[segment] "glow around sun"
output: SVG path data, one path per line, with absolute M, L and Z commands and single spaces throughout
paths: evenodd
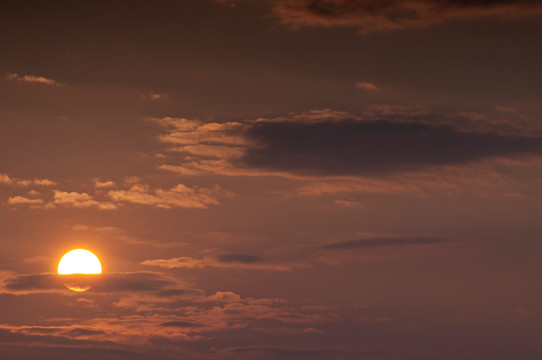
M 62 275 L 85 274 L 102 274 L 102 269 L 101 264 L 98 258 L 90 251 L 83 249 L 75 249 L 66 253 L 61 259 L 58 265 L 58 274 Z

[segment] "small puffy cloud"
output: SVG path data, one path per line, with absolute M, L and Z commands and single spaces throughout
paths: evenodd
M 69 206 L 79 208 L 88 208 L 93 207 L 102 210 L 113 210 L 118 209 L 116 205 L 110 202 L 101 202 L 96 200 L 90 195 L 86 193 L 70 192 L 55 190 L 54 195 L 53 203 L 58 205 Z
M 7 175 L 2 173 L 0 173 L 0 184 L 12 184 L 14 180 Z
M 206 208 L 212 204 L 219 204 L 217 196 L 224 193 L 218 186 L 211 188 L 193 188 L 180 184 L 167 190 L 161 189 L 151 190 L 149 186 L 144 184 L 136 183 L 127 190 L 112 190 L 108 192 L 107 196 L 113 201 L 117 203 L 122 202 L 137 204 L 154 206 L 167 209 L 176 208 Z
M 99 189 L 115 187 L 116 185 L 117 184 L 113 181 L 102 181 L 99 179 L 95 179 L 94 182 L 94 186 Z
M 31 179 L 27 179 L 13 178 L 5 174 L 0 173 L 0 184 L 14 185 L 21 186 L 32 186 L 30 185 L 39 186 L 53 186 L 57 184 L 57 183 L 51 180 L 44 178 Z
M 41 76 L 27 75 L 22 75 L 14 73 L 8 73 L 7 72 L 6 77 L 11 80 L 15 80 L 23 82 L 32 83 L 36 83 L 53 86 L 62 86 L 63 84 L 52 79 Z
M 216 302 L 236 302 L 241 300 L 241 296 L 232 292 L 227 292 L 219 291 L 212 295 L 208 296 L 206 299 L 207 301 Z
M 25 204 L 34 205 L 39 205 L 44 203 L 45 202 L 41 199 L 31 199 L 26 197 L 20 196 L 13 196 L 15 197 L 10 197 L 8 200 L 8 204 L 13 205 Z
M 150 92 L 145 96 L 151 100 L 161 100 L 168 99 L 169 97 L 169 95 L 165 93 Z
M 357 88 L 365 90 L 378 92 L 379 90 L 379 89 L 375 84 L 368 82 L 356 82 L 356 86 Z
M 32 182 L 33 185 L 40 186 L 53 186 L 57 184 L 57 183 L 51 180 L 47 179 L 34 179 Z

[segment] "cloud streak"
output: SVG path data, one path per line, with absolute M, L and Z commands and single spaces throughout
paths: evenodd
M 297 28 L 305 26 L 336 27 L 357 27 L 361 34 L 402 29 L 424 27 L 454 19 L 469 19 L 489 16 L 510 17 L 542 15 L 542 4 L 536 0 L 493 0 L 473 1 L 451 0 L 389 0 L 385 1 L 351 0 L 272 0 L 272 8 L 274 13 L 283 24 Z
M 52 86 L 61 86 L 65 84 L 59 82 L 52 79 L 41 76 L 27 75 L 22 75 L 15 73 L 7 73 L 6 76 L 8 79 L 23 82 L 30 83 L 34 83 Z
M 151 266 L 155 266 L 167 269 L 181 268 L 198 269 L 210 268 L 231 269 L 269 270 L 272 271 L 289 271 L 297 267 L 302 267 L 307 266 L 300 263 L 296 264 L 286 263 L 269 262 L 265 260 L 260 256 L 255 255 L 237 254 L 218 254 L 220 255 L 207 256 L 202 258 L 184 257 L 179 257 L 167 259 L 158 259 L 146 260 L 141 263 L 144 265 Z
M 442 238 L 432 237 L 384 237 L 380 238 L 372 238 L 353 240 L 332 243 L 323 245 L 322 248 L 329 250 L 342 250 L 365 249 L 369 249 L 383 247 L 392 247 L 414 245 L 428 245 L 445 243 L 447 240 Z
M 180 184 L 167 190 L 159 189 L 152 191 L 148 185 L 140 184 L 134 184 L 127 190 L 112 190 L 107 193 L 107 196 L 116 203 L 130 203 L 144 205 L 148 205 L 166 209 L 177 208 L 197 208 L 202 209 L 206 208 L 210 205 L 215 205 L 220 204 L 216 197 L 225 193 L 217 186 L 211 189 L 205 188 L 191 188 L 184 185 Z

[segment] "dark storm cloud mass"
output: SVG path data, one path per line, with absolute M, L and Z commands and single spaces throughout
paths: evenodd
M 273 10 L 283 23 L 296 27 L 303 26 L 352 26 L 360 28 L 360 33 L 367 33 L 386 30 L 393 30 L 412 27 L 420 27 L 450 19 L 465 18 L 465 19 L 491 15 L 505 17 L 524 16 L 542 14 L 542 2 L 535 0 L 476 0 L 472 1 L 460 0 L 387 0 L 380 1 L 362 0 L 273 0 Z
M 336 250 L 367 249 L 382 247 L 391 247 L 411 245 L 425 245 L 438 244 L 447 241 L 446 239 L 433 237 L 389 237 L 387 238 L 375 238 L 352 240 L 339 242 L 328 244 L 322 246 L 323 249 Z
M 399 122 L 384 120 L 359 121 L 346 119 L 332 122 L 277 122 L 267 121 L 256 123 L 247 130 L 247 136 L 260 146 L 249 148 L 241 161 L 250 167 L 272 170 L 297 172 L 320 175 L 364 175 L 415 170 L 421 167 L 460 164 L 490 158 L 539 153 L 542 149 L 542 138 L 528 136 L 505 134 L 494 131 L 480 132 L 463 130 L 451 125 L 434 125 L 418 122 Z

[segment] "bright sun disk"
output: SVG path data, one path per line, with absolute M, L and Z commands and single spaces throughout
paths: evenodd
M 102 274 L 102 269 L 101 264 L 98 258 L 90 251 L 83 249 L 75 249 L 66 253 L 61 259 L 58 265 L 58 274 L 62 275 L 83 274 Z

